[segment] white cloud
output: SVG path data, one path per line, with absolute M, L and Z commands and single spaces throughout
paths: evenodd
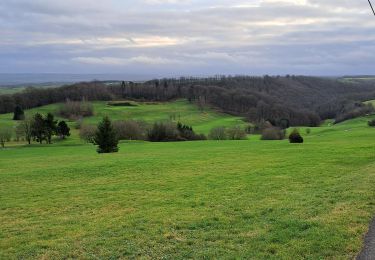
M 180 62 L 176 60 L 173 60 L 160 57 L 139 56 L 135 56 L 135 57 L 126 58 L 106 57 L 78 57 L 72 58 L 72 61 L 86 64 L 95 65 L 110 65 L 112 66 L 117 65 L 121 65 L 121 66 L 133 64 L 152 65 L 164 65 L 179 64 Z

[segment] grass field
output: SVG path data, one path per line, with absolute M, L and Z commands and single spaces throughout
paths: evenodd
M 198 133 L 208 134 L 213 127 L 223 126 L 228 127 L 238 125 L 246 125 L 240 117 L 236 117 L 224 114 L 208 109 L 201 111 L 195 106 L 184 100 L 179 100 L 169 103 L 136 103 L 139 105 L 131 107 L 111 106 L 107 105 L 107 102 L 93 102 L 94 112 L 94 116 L 84 119 L 84 123 L 91 124 L 96 124 L 105 116 L 109 116 L 112 121 L 119 120 L 124 120 L 128 119 L 141 120 L 151 123 L 158 121 L 170 120 L 171 116 L 173 117 L 174 121 L 178 121 L 193 126 L 195 131 Z M 44 106 L 26 111 L 26 115 L 31 116 L 38 112 L 44 114 L 51 112 L 55 112 L 58 110 L 59 104 L 54 104 L 52 105 Z M 14 125 L 14 121 L 11 120 L 13 115 L 11 114 L 0 115 L 0 124 L 7 125 Z
M 97 258 L 101 259 L 132 258 L 154 259 L 209 258 L 300 259 L 353 259 L 361 248 L 363 236 L 375 211 L 375 128 L 367 127 L 366 122 L 375 116 L 351 120 L 335 126 L 327 125 L 312 129 L 309 135 L 301 128 L 306 143 L 294 146 L 286 141 L 260 141 L 258 136 L 252 136 L 246 141 L 208 141 L 173 143 L 121 142 L 118 154 L 98 155 L 92 145 L 82 144 L 75 135 L 66 141 L 57 141 L 52 145 L 13 146 L 0 151 L 0 259 L 28 259 Z M 171 104 L 151 106 L 150 113 L 140 106 L 130 112 L 114 107 L 108 108 L 102 103 L 95 103 L 97 115 L 87 121 L 94 122 L 105 113 L 117 118 L 130 117 L 148 120 L 162 119 L 178 112 L 184 120 L 204 132 L 213 125 L 231 122 L 238 123 L 239 119 L 207 111 L 211 120 L 203 120 L 199 112 L 183 101 Z M 9 115 L 1 115 L 0 122 L 9 124 Z

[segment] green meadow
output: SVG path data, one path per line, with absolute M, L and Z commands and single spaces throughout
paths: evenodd
M 0 152 L 0 259 L 125 259 L 130 258 L 153 259 L 213 258 L 284 259 L 353 259 L 361 249 L 364 235 L 375 210 L 375 128 L 367 127 L 367 121 L 375 117 L 371 115 L 334 125 L 328 122 L 317 128 L 312 128 L 308 135 L 305 128 L 299 128 L 305 140 L 305 144 L 291 144 L 287 141 L 261 141 L 260 136 L 254 135 L 243 141 L 204 141 L 171 143 L 121 142 L 119 154 L 97 154 L 94 146 L 80 141 L 75 130 L 70 138 L 65 141 L 54 140 L 52 145 L 23 145 L 12 143 Z M 214 126 L 246 125 L 241 119 L 207 109 L 202 111 L 185 101 L 181 100 L 171 103 L 143 104 L 133 107 L 112 107 L 103 102 L 94 102 L 95 116 L 85 119 L 86 123 L 95 123 L 105 114 L 113 119 L 135 119 L 150 122 L 176 117 L 183 123 L 192 125 L 197 132 L 207 133 Z M 28 114 L 54 112 L 59 105 L 51 105 L 27 111 Z M 10 114 L 0 115 L 0 124 L 13 125 Z
M 171 120 L 194 126 L 194 130 L 198 133 L 208 134 L 211 129 L 215 127 L 222 126 L 229 127 L 239 125 L 245 126 L 246 124 L 242 118 L 228 115 L 209 109 L 203 109 L 202 112 L 199 108 L 185 100 L 178 100 L 174 102 L 164 103 L 136 103 L 136 106 L 130 106 L 126 107 L 122 106 L 111 106 L 106 103 L 108 102 L 93 102 L 94 116 L 83 119 L 85 124 L 97 124 L 104 116 L 108 116 L 112 121 L 119 120 L 128 120 L 126 119 L 141 120 L 150 123 L 161 121 Z M 54 104 L 52 105 L 44 106 L 26 111 L 26 115 L 31 116 L 38 112 L 46 115 L 49 112 L 56 113 L 60 105 L 58 104 Z M 14 125 L 12 118 L 12 114 L 0 115 L 0 124 L 9 125 Z

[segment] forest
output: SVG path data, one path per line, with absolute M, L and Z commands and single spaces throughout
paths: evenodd
M 6 113 L 13 112 L 16 106 L 28 109 L 69 100 L 107 101 L 114 100 L 159 101 L 169 101 L 181 98 L 185 98 L 202 108 L 208 106 L 229 114 L 244 117 L 250 122 L 256 122 L 269 121 L 272 125 L 281 127 L 298 126 L 318 126 L 324 119 L 335 119 L 336 123 L 371 113 L 373 109 L 372 105 L 361 103 L 363 101 L 375 98 L 375 92 L 372 81 L 345 81 L 339 78 L 329 78 L 286 75 L 288 76 L 265 76 L 261 77 L 239 76 L 219 76 L 207 78 L 173 78 L 157 79 L 144 82 L 129 82 L 125 81 L 112 84 L 107 84 L 103 82 L 86 82 L 54 88 L 27 88 L 19 93 L 0 96 L 0 113 Z

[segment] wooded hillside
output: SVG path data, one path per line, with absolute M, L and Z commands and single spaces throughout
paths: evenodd
M 277 76 L 251 77 L 246 76 L 226 77 L 220 77 L 210 78 L 194 78 L 162 79 L 154 80 L 142 83 L 124 82 L 118 84 L 106 85 L 100 82 L 82 83 L 56 88 L 44 89 L 29 88 L 22 92 L 11 95 L 0 95 L 0 113 L 12 112 L 17 105 L 26 109 L 63 101 L 67 99 L 74 100 L 107 100 L 130 99 L 150 101 L 167 101 L 179 98 L 185 98 L 199 106 L 211 106 L 234 115 L 242 116 L 253 122 L 267 120 L 276 125 L 282 124 L 316 126 L 324 119 L 333 118 L 339 121 L 372 112 L 372 107 L 360 103 L 366 100 L 375 99 L 375 85 L 373 81 L 343 81 L 339 79 L 298 76 L 291 76 L 281 77 Z

